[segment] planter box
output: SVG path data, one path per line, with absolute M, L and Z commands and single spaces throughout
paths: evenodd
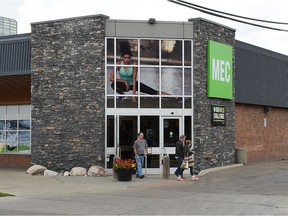
M 121 170 L 117 170 L 118 178 L 119 181 L 131 181 L 132 179 L 133 170 L 119 169 Z

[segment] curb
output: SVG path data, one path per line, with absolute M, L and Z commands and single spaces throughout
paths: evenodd
M 240 167 L 244 166 L 244 164 L 232 164 L 234 165 L 230 165 L 218 167 L 205 169 L 200 171 L 198 175 L 199 176 L 203 176 L 209 173 L 218 171 L 223 170 L 229 169 L 233 168 Z

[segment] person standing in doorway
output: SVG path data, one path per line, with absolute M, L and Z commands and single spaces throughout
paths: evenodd
M 146 140 L 144 138 L 144 133 L 139 131 L 137 141 L 136 139 L 133 146 L 135 157 L 135 159 L 137 164 L 136 177 L 141 179 L 144 178 L 143 171 L 142 173 L 142 168 L 144 164 L 144 157 L 148 156 L 147 155 L 147 149 L 148 145 Z
M 180 137 L 179 135 L 179 139 L 176 143 L 175 159 L 177 160 L 177 168 L 175 172 L 174 171 L 175 176 L 176 174 L 177 180 L 182 181 L 186 179 L 183 176 L 184 169 L 181 168 L 184 157 L 184 145 L 186 137 L 185 135 L 181 135 Z

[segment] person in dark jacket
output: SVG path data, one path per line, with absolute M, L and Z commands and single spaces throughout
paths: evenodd
M 177 168 L 175 172 L 173 173 L 177 176 L 177 180 L 181 181 L 186 180 L 183 177 L 184 168 L 183 170 L 181 167 L 183 161 L 184 155 L 184 145 L 186 137 L 185 135 L 181 135 L 180 137 L 179 135 L 179 139 L 176 143 L 175 159 L 177 160 Z

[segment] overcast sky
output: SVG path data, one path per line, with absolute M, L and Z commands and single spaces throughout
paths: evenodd
M 280 53 L 288 55 L 288 32 L 277 31 L 260 28 L 235 22 L 205 14 L 192 9 L 181 6 L 170 2 L 166 0 L 0 0 L 0 16 L 16 19 L 18 23 L 18 34 L 31 32 L 30 22 L 34 22 L 51 20 L 72 17 L 100 14 L 106 15 L 113 19 L 144 20 L 151 18 L 155 18 L 162 21 L 186 21 L 190 18 L 202 17 L 222 24 L 230 27 L 236 29 L 236 39 L 248 43 Z M 288 22 L 288 0 L 243 0 L 239 1 L 229 0 L 185 0 L 189 2 L 218 10 L 243 16 L 266 20 L 282 22 Z M 262 23 L 257 24 L 268 25 L 275 28 L 288 29 L 288 25 L 271 25 Z

